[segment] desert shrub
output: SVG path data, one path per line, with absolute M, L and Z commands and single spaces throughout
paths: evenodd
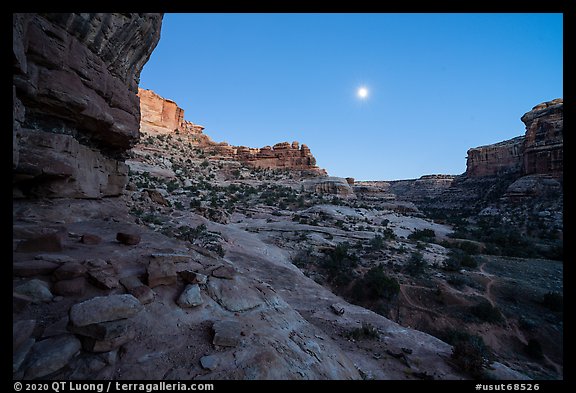
M 399 292 L 400 288 L 398 281 L 394 278 L 390 277 L 385 274 L 383 266 L 380 265 L 369 269 L 361 279 L 357 280 L 353 288 L 353 296 L 358 300 L 379 300 L 381 299 L 389 301 L 396 297 Z
M 484 377 L 484 368 L 490 364 L 490 355 L 489 351 L 481 337 L 469 335 L 464 339 L 457 340 L 454 344 L 451 358 L 455 366 L 461 371 L 476 379 L 480 379 Z
M 420 230 L 416 230 L 408 236 L 408 239 L 414 240 L 418 240 L 422 241 L 429 242 L 433 241 L 435 237 L 435 232 L 431 229 L 424 229 Z
M 209 166 L 209 162 L 208 160 L 204 160 L 200 165 L 201 167 L 205 168 Z
M 352 271 L 358 264 L 358 257 L 349 251 L 351 246 L 346 242 L 344 242 L 339 244 L 333 249 L 328 252 L 322 265 L 327 271 L 332 280 L 338 285 L 342 285 L 351 280 Z
M 553 311 L 562 311 L 563 309 L 563 295 L 557 292 L 548 292 L 543 296 L 542 303 L 543 306 Z
M 168 181 L 170 182 L 166 183 L 166 187 L 168 192 L 171 192 L 177 189 L 179 186 L 178 182 L 174 180 L 175 181 Z
M 478 245 L 474 243 L 467 241 L 462 241 L 456 246 L 467 254 L 472 255 L 478 254 L 480 250 Z
M 484 322 L 495 323 L 499 323 L 503 321 L 503 317 L 500 311 L 497 307 L 492 306 L 489 302 L 482 302 L 470 308 L 471 313 L 480 320 Z
M 353 329 L 346 334 L 347 337 L 355 340 L 368 339 L 378 339 L 379 335 L 378 331 L 376 327 L 369 323 L 365 323 L 363 322 L 361 327 Z
M 382 250 L 380 249 L 384 248 L 385 244 L 383 236 L 376 234 L 370 241 L 370 248 L 375 251 Z
M 417 277 L 423 274 L 425 270 L 426 263 L 421 252 L 412 252 L 411 256 L 404 269 L 406 273 L 414 277 Z
M 197 208 L 201 207 L 201 201 L 198 199 L 191 199 L 190 202 L 190 208 Z
M 478 264 L 475 258 L 467 253 L 460 249 L 452 249 L 449 254 L 449 258 L 445 261 L 445 270 L 450 271 L 459 271 L 463 267 L 476 268 Z

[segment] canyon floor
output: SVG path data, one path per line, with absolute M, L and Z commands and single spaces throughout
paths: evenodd
M 562 314 L 553 295 L 562 292 L 562 261 L 487 255 L 483 242 L 455 238 L 452 224 L 435 222 L 412 204 L 384 194 L 353 195 L 342 180 L 290 171 L 251 168 L 237 162 L 218 159 L 177 137 L 144 136 L 127 161 L 131 168 L 129 185 L 121 197 L 96 200 L 60 199 L 14 200 L 14 312 L 15 327 L 13 372 L 15 378 L 212 379 L 562 379 Z M 142 304 L 133 316 L 114 311 L 99 323 L 97 334 L 72 318 L 70 309 L 95 296 L 102 297 L 105 307 L 116 310 L 118 295 L 132 293 Z M 125 245 L 116 238 L 118 232 L 140 236 L 140 240 Z M 61 347 L 83 348 L 79 356 Z M 122 329 L 108 325 L 122 320 Z M 192 301 L 182 296 L 190 290 Z

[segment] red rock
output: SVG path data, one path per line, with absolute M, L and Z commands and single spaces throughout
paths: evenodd
M 146 191 L 153 202 L 166 206 L 169 206 L 169 203 L 164 197 L 158 190 L 151 189 L 147 189 Z
M 150 262 L 147 270 L 148 272 L 148 283 L 149 287 L 153 288 L 160 285 L 174 285 L 177 281 L 177 270 L 173 262 L 166 258 L 153 258 Z
M 13 158 L 15 186 L 27 193 L 48 197 L 66 197 L 97 198 L 121 193 L 128 175 L 127 166 L 110 156 L 124 151 L 132 146 L 139 138 L 139 102 L 136 94 L 140 71 L 160 38 L 162 14 L 128 13 L 83 14 L 79 13 L 30 13 L 26 14 L 13 14 L 14 88 Z M 22 124 L 35 123 L 35 130 L 22 128 Z
M 77 277 L 77 278 L 66 280 L 62 280 L 55 283 L 53 287 L 53 292 L 58 295 L 65 296 L 78 296 L 83 294 L 85 290 L 86 284 L 86 279 L 83 277 Z
M 563 101 L 561 98 L 537 105 L 533 109 L 522 116 L 521 120 L 525 123 L 526 128 L 524 154 L 523 161 L 523 174 L 527 175 L 540 174 L 547 174 L 560 179 L 563 175 Z
M 88 337 L 82 337 L 82 347 L 85 351 L 97 353 L 106 352 L 111 351 L 133 340 L 135 336 L 135 332 L 129 329 L 124 335 L 117 337 L 105 340 L 98 340 Z
M 139 278 L 135 276 L 131 276 L 120 279 L 120 283 L 125 287 L 127 291 L 140 301 L 143 304 L 147 304 L 153 301 L 154 297 L 154 291 L 147 286 L 142 283 Z
M 109 266 L 104 268 L 100 268 L 90 269 L 88 272 L 88 278 L 91 283 L 96 287 L 109 290 L 117 288 L 120 286 L 118 278 L 113 266 Z
M 63 250 L 62 241 L 62 235 L 59 233 L 52 233 L 25 240 L 19 243 L 16 249 L 17 252 L 38 252 L 42 251 L 57 252 Z
M 140 243 L 141 239 L 140 235 L 132 233 L 117 232 L 116 240 L 123 244 L 128 245 L 136 245 Z
M 66 263 L 61 266 L 53 272 L 53 276 L 54 280 L 58 281 L 63 280 L 69 280 L 74 278 L 81 277 L 85 275 L 87 270 L 85 266 L 77 262 L 72 262 L 70 263 Z
M 28 261 L 16 263 L 13 264 L 13 275 L 21 277 L 29 277 L 37 275 L 48 275 L 60 267 L 60 265 L 55 263 L 46 261 L 38 260 Z
M 218 278 L 229 279 L 233 279 L 236 274 L 236 273 L 235 269 L 229 266 L 221 266 L 212 271 L 211 275 Z
M 139 89 L 139 94 L 142 115 L 140 125 L 141 130 L 150 135 L 166 135 L 179 133 L 179 135 L 194 134 L 194 141 L 207 152 L 217 154 L 210 159 L 230 159 L 239 161 L 246 165 L 258 168 L 281 169 L 306 171 L 315 175 L 325 175 L 326 171 L 316 166 L 316 160 L 307 146 L 296 141 L 292 142 L 279 142 L 272 147 L 252 148 L 244 146 L 231 146 L 224 142 L 215 142 L 201 132 L 205 128 L 184 120 L 184 111 L 173 101 L 162 97 L 152 91 Z M 157 203 L 165 204 L 161 200 Z
M 561 178 L 563 174 L 563 99 L 556 99 L 536 106 L 530 111 L 523 115 L 521 119 L 526 125 L 526 135 L 490 145 L 473 148 L 468 150 L 466 176 L 471 177 L 495 176 L 509 173 L 517 173 L 521 175 L 550 175 L 556 178 Z
M 91 245 L 96 245 L 101 243 L 102 239 L 102 238 L 96 235 L 90 234 L 83 234 L 80 240 L 81 243 Z

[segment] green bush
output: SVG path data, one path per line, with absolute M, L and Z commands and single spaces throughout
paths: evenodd
M 421 252 L 412 252 L 411 256 L 404 268 L 405 272 L 413 277 L 417 277 L 423 274 L 425 270 L 426 263 Z
M 368 339 L 378 339 L 379 335 L 378 331 L 376 327 L 369 323 L 365 323 L 363 322 L 361 327 L 353 329 L 347 333 L 347 337 L 355 340 Z
M 399 292 L 400 288 L 398 281 L 394 277 L 389 277 L 385 274 L 383 266 L 379 265 L 368 270 L 364 276 L 356 282 L 353 288 L 353 296 L 358 300 L 369 300 L 369 301 L 382 299 L 390 301 L 396 297 Z
M 429 242 L 433 241 L 435 238 L 435 232 L 431 229 L 424 229 L 420 230 L 416 230 L 408 236 L 408 239 L 414 240 L 418 240 L 422 241 Z
M 375 251 L 382 250 L 380 249 L 384 248 L 385 244 L 383 236 L 376 234 L 370 241 L 370 248 Z
M 485 377 L 485 367 L 489 365 L 489 361 L 486 357 L 486 347 L 482 339 L 476 336 L 471 336 L 466 340 L 458 341 L 454 344 L 451 358 L 453 362 L 459 370 L 470 375 L 472 378 L 481 379 Z

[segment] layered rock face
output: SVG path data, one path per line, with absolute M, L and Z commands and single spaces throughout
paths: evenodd
M 180 132 L 195 134 L 202 134 L 204 127 L 185 120 L 184 119 L 184 110 L 177 105 L 174 101 L 161 97 L 153 91 L 139 88 L 138 95 L 140 102 L 141 113 L 140 126 L 143 132 L 163 134 L 169 134 L 177 131 Z
M 123 152 L 133 146 L 139 138 L 140 111 L 137 90 L 140 72 L 160 38 L 162 14 L 13 14 L 13 109 L 14 119 L 13 166 L 15 195 L 33 195 L 51 197 L 95 198 L 118 195 L 126 185 L 128 169 L 122 161 Z
M 524 150 L 524 137 L 520 136 L 509 140 L 494 144 L 469 149 L 467 153 L 467 168 L 466 175 L 474 177 L 494 176 L 513 172 L 517 172 L 521 170 L 522 162 L 522 154 Z
M 241 146 L 236 148 L 234 153 L 234 157 L 242 162 L 257 168 L 287 169 L 298 170 L 307 170 L 325 174 L 325 171 L 316 166 L 316 160 L 307 145 L 303 144 L 300 147 L 299 142 L 295 141 L 291 143 L 285 142 L 278 143 L 271 147 L 267 146 L 262 148 L 252 149 Z
M 521 117 L 526 127 L 525 135 L 494 144 L 473 148 L 468 150 L 466 177 L 474 177 L 496 176 L 510 173 L 518 173 L 522 175 L 548 175 L 561 179 L 563 172 L 563 99 L 556 99 L 538 105 Z
M 555 100 L 543 103 L 536 106 L 529 112 L 524 115 L 521 119 L 526 125 L 526 130 L 523 163 L 523 173 L 527 175 L 536 174 L 547 174 L 557 178 L 561 178 L 563 174 L 563 99 L 556 99 Z
M 204 127 L 193 123 L 184 119 L 184 110 L 173 101 L 162 97 L 150 90 L 139 89 L 139 95 L 142 115 L 140 125 L 142 132 L 151 135 L 177 135 L 182 138 L 187 138 L 194 145 L 203 149 L 215 159 L 235 160 L 254 168 L 281 169 L 307 171 L 322 175 L 326 174 L 325 170 L 317 167 L 315 159 L 307 145 L 295 141 L 291 143 L 287 142 L 278 143 L 273 146 L 267 146 L 260 148 L 254 148 L 243 146 L 232 146 L 225 142 L 215 142 L 203 132 Z

